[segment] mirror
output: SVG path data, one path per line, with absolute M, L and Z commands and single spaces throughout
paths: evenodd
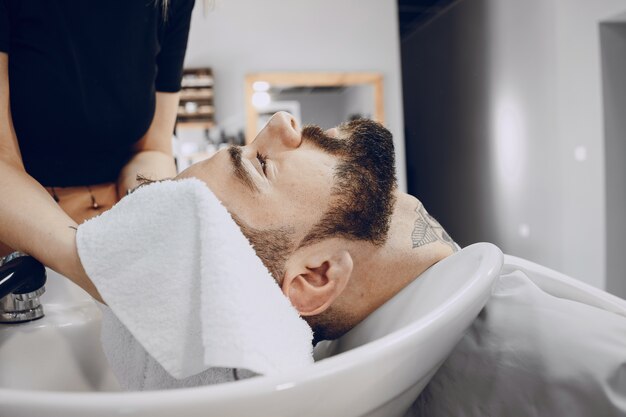
M 251 74 L 246 77 L 245 84 L 247 118 L 246 123 L 246 143 L 250 143 L 273 114 L 278 111 L 287 111 L 293 115 L 301 126 L 314 123 L 324 129 L 332 128 L 343 122 L 358 118 L 370 118 L 384 124 L 384 116 L 382 74 L 378 73 L 347 72 L 341 73 L 296 73 L 269 72 Z

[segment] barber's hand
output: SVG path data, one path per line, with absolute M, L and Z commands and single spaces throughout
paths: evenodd
M 145 178 L 151 180 L 159 180 L 172 178 L 176 176 L 176 167 L 173 157 L 159 151 L 147 150 L 149 151 L 142 151 L 137 153 L 122 170 L 118 179 L 118 197 L 121 198 L 141 184 L 138 178 Z

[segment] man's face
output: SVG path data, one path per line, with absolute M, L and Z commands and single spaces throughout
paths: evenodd
M 192 166 L 180 174 L 177 178 L 195 177 L 204 181 L 222 202 L 228 211 L 249 227 L 261 230 L 276 229 L 288 230 L 294 239 L 300 239 L 321 217 L 326 211 L 329 204 L 333 178 L 333 171 L 338 159 L 320 149 L 314 142 L 303 136 L 293 117 L 286 112 L 276 113 L 251 144 L 241 147 L 233 147 L 222 150 L 209 159 Z M 325 133 L 330 136 L 336 136 L 336 129 L 331 129 Z

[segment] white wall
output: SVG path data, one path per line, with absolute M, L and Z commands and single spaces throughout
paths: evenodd
M 561 196 L 560 154 L 556 113 L 556 41 L 554 37 L 555 9 L 551 1 L 539 0 L 491 0 L 487 3 L 488 49 L 488 123 L 491 182 L 494 214 L 498 241 L 505 251 L 562 270 L 562 248 L 563 226 L 561 218 L 564 209 Z
M 209 66 L 213 68 L 215 79 L 216 120 L 229 129 L 236 130 L 243 127 L 245 118 L 244 95 L 244 76 L 249 73 L 264 71 L 380 71 L 384 77 L 384 99 L 386 124 L 394 136 L 400 187 L 406 188 L 402 105 L 397 7 L 395 0 L 328 0 L 302 1 L 266 0 L 217 0 L 214 9 L 203 16 L 202 2 L 198 1 L 193 16 L 186 62 L 186 67 Z
M 504 251 L 536 261 L 602 288 L 606 288 L 606 246 L 607 232 L 605 179 L 605 136 L 603 113 L 599 23 L 626 11 L 626 0 L 463 0 L 403 43 L 403 62 L 408 53 L 417 61 L 445 52 L 451 65 L 440 62 L 437 67 L 424 70 L 429 77 L 413 95 L 429 90 L 424 85 L 429 82 L 439 86 L 418 104 L 426 109 L 439 101 L 447 102 L 449 122 L 456 125 L 453 138 L 444 128 L 437 140 L 448 144 L 448 152 L 453 155 L 456 149 L 481 149 L 476 154 L 469 152 L 447 158 L 463 163 L 465 175 L 456 178 L 473 192 L 448 208 L 442 207 L 442 217 L 460 217 L 461 221 L 453 224 L 468 244 L 473 240 L 489 240 L 501 246 Z M 434 200 L 451 202 L 454 192 L 442 191 Z M 405 86 L 413 84 L 407 78 L 408 66 L 403 63 Z M 437 45 L 436 39 L 450 38 L 444 45 Z M 471 215 L 463 215 L 466 206 L 472 209 Z M 481 230 L 472 229 L 478 223 Z M 446 52 L 436 51 L 443 46 Z
M 606 287 L 606 229 L 611 226 L 606 223 L 605 160 L 605 136 L 603 115 L 600 40 L 600 23 L 626 11 L 626 0 L 553 0 L 558 10 L 555 26 L 558 54 L 557 83 L 560 160 L 563 174 L 563 249 L 563 270 L 567 273 L 589 280 L 592 284 L 602 288 Z M 582 145 L 587 149 L 588 159 L 582 163 L 576 161 L 573 157 L 574 148 Z

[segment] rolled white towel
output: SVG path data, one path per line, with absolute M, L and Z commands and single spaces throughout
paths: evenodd
M 103 344 L 107 356 L 123 366 L 112 365 L 122 386 L 137 388 L 167 388 L 176 385 L 162 375 L 168 374 L 179 380 L 195 376 L 196 385 L 232 379 L 232 372 L 216 369 L 213 376 L 196 377 L 210 368 L 238 368 L 261 374 L 272 374 L 312 364 L 312 331 L 282 292 L 226 209 L 204 183 L 194 178 L 178 181 L 164 181 L 144 186 L 122 200 L 109 211 L 80 225 L 77 234 L 78 253 L 86 272 L 111 310 L 112 315 L 105 309 L 104 319 Z M 167 373 L 153 372 L 154 376 L 138 375 L 146 366 L 128 366 L 137 362 L 137 348 L 130 347 L 135 342 Z

